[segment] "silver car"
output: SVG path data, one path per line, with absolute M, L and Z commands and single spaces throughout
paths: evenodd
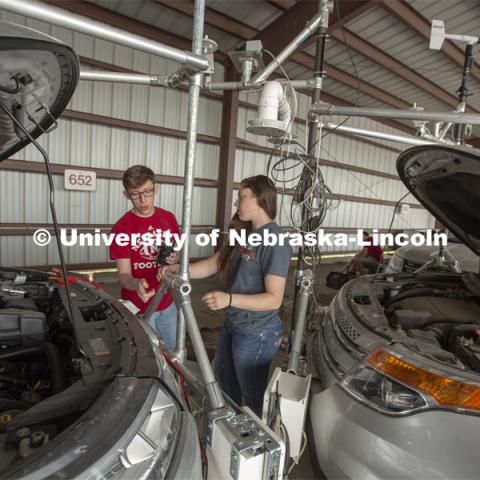
M 307 353 L 316 377 L 309 407 L 309 437 L 314 463 L 328 478 L 373 479 L 401 478 L 416 479 L 471 479 L 479 477 L 480 467 L 478 444 L 480 425 L 480 279 L 477 273 L 452 273 L 424 272 L 419 274 L 373 275 L 352 280 L 341 289 L 318 324 L 316 332 L 308 338 Z M 480 155 L 478 151 L 442 146 L 411 148 L 400 155 L 397 164 L 400 177 L 422 204 L 478 255 L 480 248 Z
M 29 271 L 21 267 L 0 269 L 0 478 L 17 479 L 69 478 L 108 479 L 167 478 L 202 479 L 202 463 L 196 423 L 182 395 L 176 375 L 167 362 L 150 327 L 137 319 L 122 305 L 96 286 L 82 280 L 71 283 L 68 294 L 64 282 L 44 272 Z M 27 28 L 0 22 L 0 162 L 52 127 L 72 96 L 78 79 L 79 69 L 78 58 L 71 48 L 45 35 Z
M 418 247 L 410 246 L 406 246 L 397 249 L 392 256 L 386 269 L 386 273 L 401 273 L 403 272 L 412 273 L 434 258 L 439 252 L 439 248 L 427 246 Z M 469 247 L 458 240 L 458 239 L 452 232 L 448 232 L 448 250 L 453 259 L 457 261 L 462 272 L 480 272 L 480 259 L 478 255 L 475 255 Z M 431 270 L 437 268 L 436 262 L 432 262 Z

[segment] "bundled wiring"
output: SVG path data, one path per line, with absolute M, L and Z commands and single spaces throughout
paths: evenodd
M 184 384 L 184 380 L 183 375 L 181 371 L 174 363 L 170 358 L 165 352 L 162 352 L 164 357 L 169 364 L 177 374 L 179 378 L 179 384 L 182 396 L 189 410 L 191 410 L 189 403 L 187 394 L 185 390 Z

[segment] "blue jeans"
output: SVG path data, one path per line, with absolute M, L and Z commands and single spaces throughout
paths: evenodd
M 174 302 L 164 310 L 155 312 L 150 318 L 149 323 L 156 334 L 162 338 L 170 349 L 175 349 L 176 345 L 177 316 L 177 310 Z
M 281 342 L 283 327 L 281 320 L 278 316 L 268 325 L 260 329 L 254 327 L 240 328 L 227 324 L 223 326 L 220 334 L 216 358 L 216 371 L 223 389 L 228 396 L 240 406 L 243 397 L 246 405 L 252 409 L 257 415 L 261 417 L 264 393 L 267 386 L 269 367 L 271 362 L 278 350 Z

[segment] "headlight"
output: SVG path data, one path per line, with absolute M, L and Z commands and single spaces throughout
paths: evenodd
M 401 273 L 403 270 L 404 258 L 397 254 L 394 254 L 390 260 L 385 271 L 387 273 Z
M 155 478 L 164 478 L 175 450 L 176 438 L 176 433 L 179 429 L 180 413 L 178 406 L 171 397 L 162 390 L 155 386 L 151 390 L 146 403 L 147 408 L 141 410 L 136 420 L 115 447 L 95 465 L 90 468 L 88 478 L 93 479 L 126 480 L 146 478 L 155 470 Z
M 423 369 L 384 349 L 378 349 L 367 357 L 364 363 L 346 375 L 340 385 L 361 401 L 384 413 L 395 414 L 403 414 L 426 408 L 437 408 L 465 412 L 480 413 L 480 385 L 472 383 L 467 383 Z
M 386 376 L 374 369 L 366 365 L 362 365 L 343 379 L 342 386 L 360 400 L 376 409 L 386 413 L 396 414 L 408 412 L 420 408 L 426 407 L 427 403 L 423 397 L 417 392 Z

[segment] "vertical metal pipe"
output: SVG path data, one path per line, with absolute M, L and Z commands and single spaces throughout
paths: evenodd
M 287 371 L 298 372 L 300 356 L 301 356 L 302 346 L 306 325 L 308 305 L 309 299 L 312 292 L 312 275 L 310 270 L 307 270 L 302 280 L 295 307 L 295 329 L 293 337 L 292 346 L 289 357 Z
M 318 102 L 320 99 L 322 84 L 324 60 L 325 44 L 326 44 L 328 23 L 329 16 L 327 0 L 319 0 L 318 5 L 319 11 L 318 15 L 322 20 L 317 32 L 316 45 L 316 51 L 314 69 L 314 87 L 312 91 L 312 105 Z M 317 117 L 313 115 L 309 115 L 308 130 L 308 139 L 307 154 L 311 156 L 313 148 L 316 146 L 318 134 L 318 121 Z M 303 247 L 299 247 L 296 269 L 295 278 L 296 283 L 294 301 L 294 313 L 296 308 L 297 298 L 300 292 L 300 283 L 305 266 Z M 309 213 L 305 207 L 302 207 L 301 221 L 302 229 L 306 231 L 309 217 Z M 295 315 L 292 316 L 292 329 L 296 330 L 295 321 Z M 315 83 L 315 79 L 321 80 Z
M 194 166 L 195 162 L 197 130 L 199 101 L 200 89 L 202 81 L 202 74 L 198 73 L 189 80 L 190 85 L 189 92 L 187 138 L 184 177 L 183 205 L 182 214 L 182 228 L 187 240 L 184 247 L 181 252 L 180 274 L 185 280 L 189 280 L 189 242 L 191 230 L 192 199 L 193 195 Z M 204 22 L 205 0 L 195 0 L 192 52 L 201 56 Z M 177 344 L 176 353 L 181 360 L 185 355 L 185 340 L 186 334 L 185 319 L 179 311 L 177 330 Z
M 466 101 L 469 95 L 469 91 L 467 86 L 468 80 L 472 66 L 473 62 L 473 46 L 470 42 L 466 47 L 465 54 L 464 65 L 461 85 L 458 91 L 460 103 L 464 105 L 464 110 L 466 106 Z M 465 140 L 466 126 L 463 124 L 457 126 L 455 137 L 455 141 L 459 144 L 464 144 Z

